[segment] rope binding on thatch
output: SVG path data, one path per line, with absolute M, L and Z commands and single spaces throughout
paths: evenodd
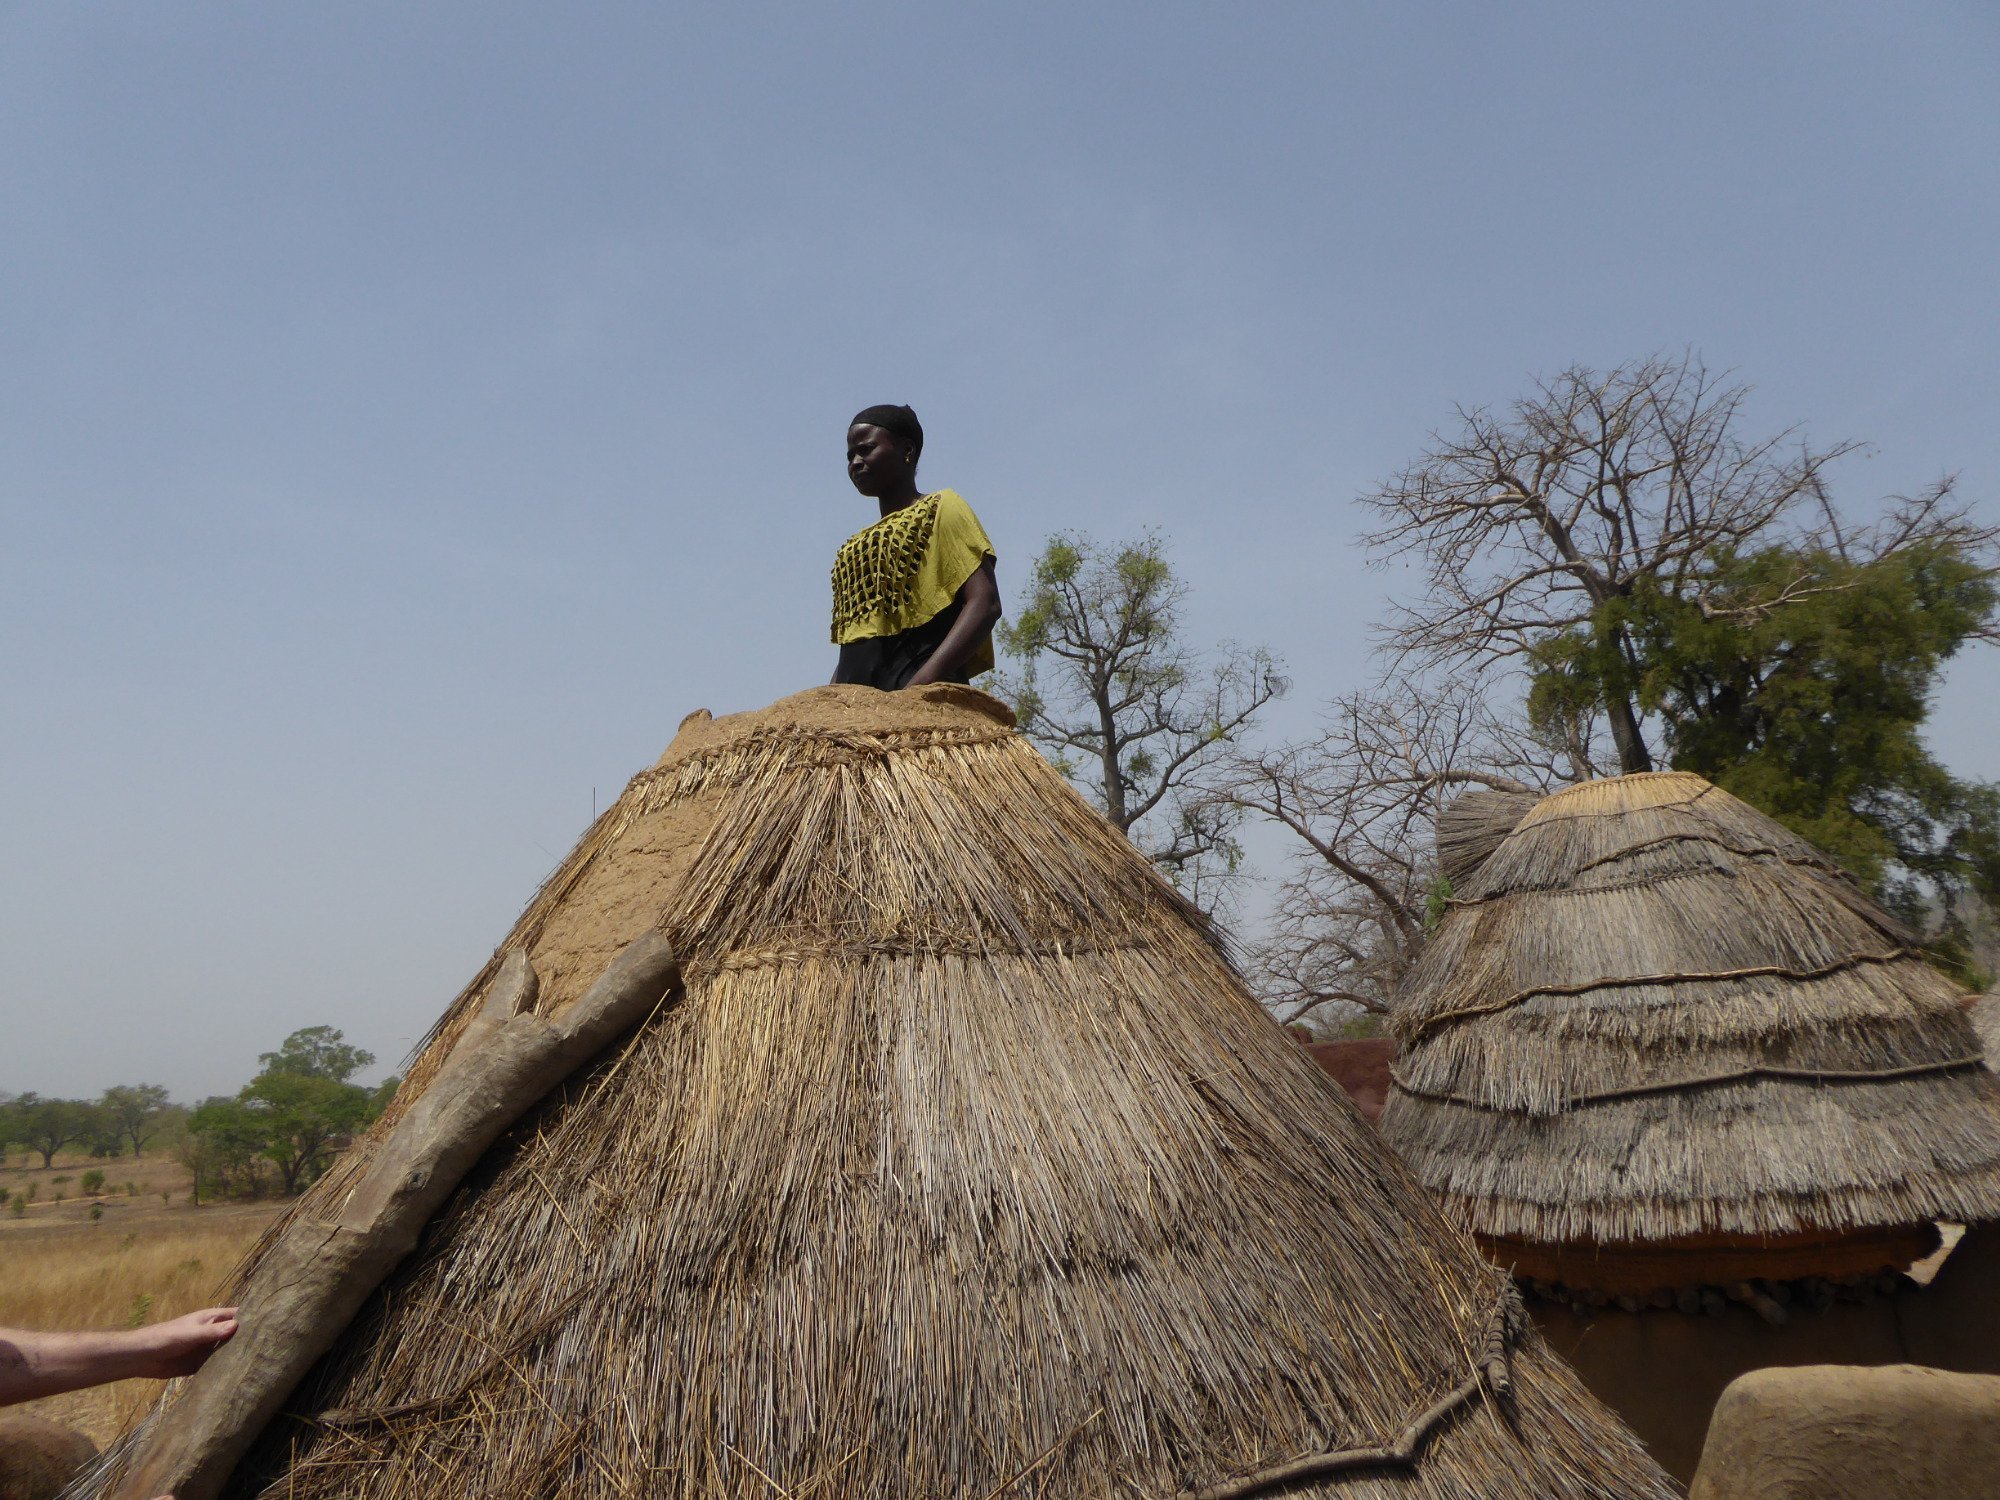
M 1534 827 L 1546 828 L 1558 823 L 1623 818 L 1629 814 L 1631 808 L 1615 799 L 1603 805 L 1576 809 L 1551 810 L 1549 804 L 1559 800 L 1572 801 L 1578 794 L 1601 793 L 1610 790 L 1614 798 L 1619 785 L 1629 786 L 1650 777 L 1677 778 L 1690 773 L 1652 772 L 1605 778 L 1578 783 L 1544 798 L 1534 820 Z M 1706 784 L 1686 795 L 1643 804 L 1647 810 L 1652 812 L 1679 811 L 1690 808 L 1720 791 L 1714 785 Z
M 1577 866 L 1570 879 L 1612 864 L 1620 863 L 1636 854 L 1680 843 L 1696 843 L 1745 860 L 1771 862 L 1830 876 L 1852 887 L 1853 881 L 1845 872 L 1820 860 L 1786 853 L 1772 848 L 1739 846 L 1717 838 L 1677 834 L 1635 845 Z M 1671 878 L 1705 878 L 1715 873 L 1710 871 L 1695 877 L 1684 871 L 1677 876 L 1647 874 L 1620 881 L 1592 882 L 1586 889 L 1593 897 L 1621 891 L 1657 888 Z M 1449 896 L 1445 903 L 1448 910 L 1473 909 L 1517 898 L 1526 887 L 1516 887 L 1468 896 Z M 1564 887 L 1543 888 L 1560 895 Z
M 1519 1308 L 1518 1293 L 1504 1286 L 1489 1315 L 1486 1337 L 1474 1369 L 1457 1385 L 1420 1411 L 1388 1442 L 1350 1447 L 1308 1455 L 1196 1490 L 1184 1491 L 1176 1500 L 1241 1500 L 1305 1480 L 1361 1469 L 1410 1465 L 1432 1432 L 1473 1398 L 1483 1393 L 1503 1399 L 1512 1389 L 1508 1353 L 1509 1328 Z
M 1671 1080 L 1662 1080 L 1597 1091 L 1575 1093 L 1560 1101 L 1559 1110 L 1566 1111 L 1601 1103 L 1759 1080 L 1794 1081 L 1822 1084 L 1890 1081 L 1980 1067 L 1986 1061 L 1983 1052 L 1941 1060 L 1893 1068 L 1868 1070 L 1839 1070 L 1796 1068 L 1771 1065 L 1757 1065 Z M 1454 1091 L 1425 1088 L 1412 1083 L 1392 1068 L 1391 1078 L 1398 1089 L 1413 1096 L 1499 1113 L 1513 1113 L 1513 1108 Z
M 1823 858 L 1791 853 L 1770 844 L 1758 845 L 1737 844 L 1708 831 L 1679 831 L 1632 843 L 1577 865 L 1570 878 L 1573 879 L 1600 867 L 1627 859 L 1637 854 L 1679 843 L 1702 843 L 1746 859 L 1767 858 L 1799 867 L 1819 870 L 1849 878 L 1838 866 Z
M 685 965 L 687 975 L 698 977 L 756 969 L 794 967 L 810 963 L 863 963 L 877 959 L 955 957 L 976 959 L 992 956 L 992 944 L 968 938 L 946 936 L 918 942 L 890 939 L 810 946 L 791 944 L 732 951 L 711 960 Z M 1156 946 L 1142 934 L 1098 941 L 1074 937 L 1044 942 L 1016 942 L 1007 951 L 1015 957 L 1062 960 L 1091 955 L 1151 950 Z
M 975 728 L 882 728 L 867 733 L 833 730 L 806 730 L 785 726 L 753 731 L 736 737 L 719 753 L 747 757 L 763 753 L 781 744 L 795 765 L 818 766 L 884 760 L 897 753 L 915 749 L 979 747 L 1019 737 L 1018 729 L 996 723 Z M 665 757 L 659 765 L 634 777 L 631 786 L 642 788 L 668 778 L 718 752 L 704 748 L 685 758 Z
M 1406 1048 L 1427 1038 L 1432 1033 L 1454 1022 L 1499 1014 L 1539 997 L 1575 997 L 1605 989 L 1622 989 L 1771 977 L 1795 981 L 1823 979 L 1865 965 L 1888 964 L 1923 955 L 1921 949 L 1898 947 L 1884 952 L 1851 954 L 1831 963 L 1808 969 L 1779 965 L 1752 966 L 1725 970 L 1663 973 L 1638 976 L 1608 976 L 1574 984 L 1529 987 L 1490 1002 L 1440 1011 L 1409 1022 L 1402 1042 Z

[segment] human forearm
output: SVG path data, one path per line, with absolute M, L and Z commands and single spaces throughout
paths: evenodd
M 144 1354 L 130 1332 L 50 1333 L 0 1329 L 0 1405 L 24 1401 L 141 1374 Z
M 162 1379 L 192 1373 L 237 1328 L 234 1308 L 214 1308 L 139 1329 L 114 1331 L 46 1332 L 0 1329 L 0 1406 L 132 1377 Z

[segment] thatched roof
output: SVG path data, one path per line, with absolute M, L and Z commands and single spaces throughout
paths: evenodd
M 1463 883 L 1512 831 L 1541 798 L 1534 791 L 1481 788 L 1461 794 L 1443 808 L 1436 819 L 1435 840 L 1440 871 L 1454 888 Z
M 264 1436 L 228 1494 L 280 1497 L 921 1497 L 1249 1495 L 1376 1497 L 1667 1497 L 1672 1487 L 1524 1322 L 1516 1299 L 1234 977 L 1200 920 L 1016 733 L 1002 706 L 968 690 L 824 688 L 730 720 L 696 719 L 588 834 L 502 945 L 526 947 L 543 979 L 537 1010 L 567 1005 L 635 932 L 665 927 L 684 979 L 670 1005 L 559 1092 L 493 1150 Z M 452 1007 L 393 1107 L 404 1112 L 494 980 L 491 966 Z M 326 1216 L 356 1178 L 378 1129 L 294 1213 Z
M 2000 1070 L 2000 993 L 1989 992 L 1974 999 L 1968 1007 L 1969 1018 L 1986 1054 L 1987 1067 Z
M 1403 1045 L 1383 1132 L 1454 1215 L 1483 1234 L 1550 1243 L 1648 1241 L 1695 1235 L 1772 1236 L 2000 1215 L 2000 1084 L 1979 1066 L 1981 1051 L 1954 986 L 1922 957 L 1911 935 L 1866 897 L 1826 856 L 1741 801 L 1689 773 L 1653 773 L 1585 783 L 1543 799 L 1459 886 L 1428 950 L 1402 985 L 1392 1023 Z

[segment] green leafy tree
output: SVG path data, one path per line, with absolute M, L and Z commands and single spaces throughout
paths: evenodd
M 1645 582 L 1605 609 L 1628 645 L 1622 663 L 1609 664 L 1588 628 L 1567 632 L 1537 647 L 1529 712 L 1543 719 L 1563 717 L 1607 692 L 1607 672 L 1629 686 L 1675 768 L 1695 771 L 1762 809 L 1840 860 L 1911 924 L 1935 934 L 1946 962 L 1963 970 L 1969 955 L 1965 897 L 2000 897 L 2000 788 L 1956 779 L 1928 752 L 1920 733 L 1942 667 L 1967 641 L 1991 634 L 2000 600 L 1985 536 L 1926 525 L 1920 515 L 1904 515 L 1892 544 L 1773 546 L 1744 553 L 1724 548 L 1701 561 L 1701 596 L 1692 600 Z
M 184 1131 L 173 1143 L 174 1156 L 193 1174 L 190 1201 L 199 1205 L 204 1195 L 223 1198 L 233 1191 L 257 1191 L 258 1165 L 271 1141 L 265 1119 L 237 1098 L 221 1096 L 208 1099 L 193 1108 Z
M 354 1073 L 374 1062 L 373 1054 L 347 1044 L 338 1028 L 315 1026 L 293 1032 L 275 1052 L 261 1054 L 262 1070 L 239 1094 L 238 1103 L 255 1120 L 262 1137 L 259 1153 L 277 1167 L 285 1194 L 294 1194 L 321 1172 L 336 1150 L 380 1111 L 376 1092 L 348 1081 Z
M 107 1089 L 99 1101 L 99 1107 L 108 1123 L 130 1146 L 135 1157 L 143 1155 L 144 1146 L 158 1135 L 170 1105 L 167 1088 L 154 1084 L 119 1085 Z
M 356 1072 L 376 1061 L 373 1054 L 345 1043 L 343 1033 L 336 1028 L 321 1025 L 300 1029 L 290 1034 L 276 1052 L 261 1054 L 259 1060 L 266 1073 L 279 1072 L 325 1079 L 344 1084 Z
M 1825 471 L 1854 444 L 1814 450 L 1792 429 L 1761 438 L 1743 434 L 1740 414 L 1749 389 L 1726 384 L 1691 354 L 1677 360 L 1651 358 L 1603 372 L 1578 366 L 1542 383 L 1508 410 L 1465 409 L 1414 463 L 1363 499 L 1382 521 L 1367 540 L 1381 561 L 1412 559 L 1425 570 L 1422 592 L 1398 604 L 1386 641 L 1398 672 L 1517 667 L 1554 635 L 1581 634 L 1590 642 L 1601 690 L 1593 705 L 1611 742 L 1615 769 L 1634 773 L 1654 766 L 1637 699 L 1638 666 L 1619 605 L 1643 585 L 1694 603 L 1707 591 L 1702 560 L 1721 549 L 1765 546 L 1826 516 Z
M 78 1144 L 94 1158 L 114 1159 L 121 1155 L 126 1143 L 125 1135 L 99 1101 L 78 1101 L 84 1114 Z
M 321 1170 L 334 1152 L 375 1115 L 372 1091 L 330 1078 L 269 1068 L 244 1089 L 240 1098 L 245 1109 L 256 1117 L 264 1137 L 262 1152 L 278 1169 L 283 1193 L 295 1194 Z
M 1240 810 L 1200 794 L 1196 778 L 1242 735 L 1262 708 L 1288 689 L 1280 664 L 1268 651 L 1225 644 L 1212 656 L 1195 651 L 1182 636 L 1182 609 L 1188 590 L 1171 568 L 1158 535 L 1110 549 L 1078 534 L 1052 536 L 1032 569 L 1025 599 L 997 633 L 1002 650 L 1020 666 L 997 689 L 1014 703 L 1022 728 L 1157 865 L 1200 900 L 1205 885 L 1234 868 L 1240 854 L 1232 834 Z
M 11 1137 L 41 1156 L 44 1170 L 52 1167 L 55 1154 L 84 1135 L 91 1123 L 89 1107 L 80 1101 L 47 1098 L 30 1091 L 17 1097 L 8 1108 Z

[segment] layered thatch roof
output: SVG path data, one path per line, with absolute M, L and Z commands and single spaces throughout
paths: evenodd
M 1534 791 L 1481 788 L 1460 795 L 1442 809 L 1436 821 L 1435 840 L 1440 871 L 1454 887 L 1461 885 L 1513 830 L 1541 798 Z
M 1826 856 L 1741 801 L 1689 773 L 1650 773 L 1582 784 L 1542 799 L 1460 884 L 1430 946 L 1401 989 L 1393 1022 L 1403 1046 L 1383 1132 L 1454 1216 L 1484 1235 L 1555 1244 L 1655 1241 L 1694 1236 L 1794 1237 L 2000 1214 L 2000 1086 L 1980 1065 L 1981 1051 L 1955 987 L 1922 957 L 1912 936 L 1860 892 Z
M 1974 999 L 1968 1007 L 1969 1018 L 1986 1054 L 1986 1063 L 1989 1069 L 2000 1070 L 2000 993 L 1989 992 Z
M 932 1497 L 1254 1495 L 1377 1497 L 1667 1497 L 1672 1487 L 1524 1323 L 1512 1293 L 1410 1180 L 1328 1080 L 1239 985 L 1201 921 L 1012 729 L 1003 708 L 971 691 L 825 688 L 731 720 L 696 719 L 589 833 L 502 945 L 526 949 L 542 979 L 538 1010 L 568 1005 L 634 933 L 665 928 L 684 976 L 668 1007 L 559 1091 L 494 1149 L 268 1430 L 228 1493 L 277 1497 Z M 406 1112 L 496 977 L 496 963 L 459 998 L 411 1071 L 393 1112 Z M 377 1131 L 317 1187 L 295 1216 L 330 1215 L 365 1165 Z

